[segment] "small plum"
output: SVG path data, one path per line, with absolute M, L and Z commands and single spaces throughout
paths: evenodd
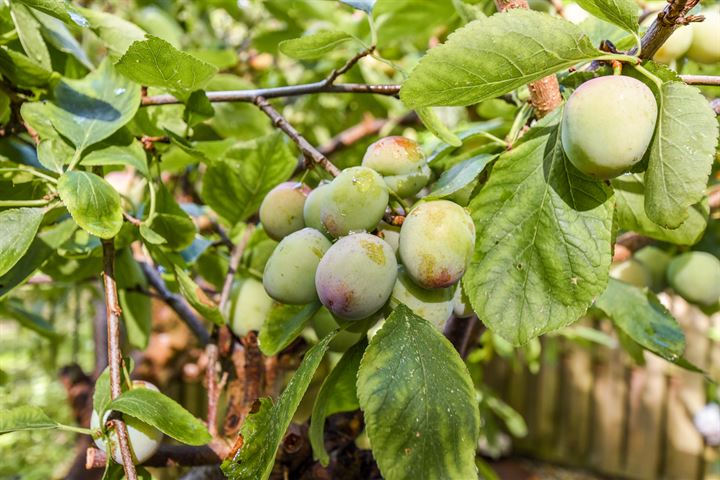
M 303 213 L 304 221 L 306 226 L 327 234 L 327 232 L 321 221 L 321 209 L 326 200 L 329 189 L 330 182 L 325 182 L 320 184 L 310 192 L 305 202 Z
M 372 169 L 364 167 L 352 167 L 342 171 L 331 183 L 323 204 L 321 208 L 321 220 L 323 225 L 331 235 L 337 238 L 353 232 L 370 231 L 374 229 L 383 216 L 389 200 L 388 188 L 380 175 Z
M 453 304 L 454 288 L 450 287 L 439 289 L 428 290 L 418 286 L 407 274 L 404 268 L 400 267 L 395 285 L 392 292 L 392 298 L 396 301 L 404 304 L 408 307 L 417 315 L 432 323 L 438 330 L 442 331 L 453 310 Z
M 277 246 L 270 257 L 265 267 L 263 277 L 263 284 L 268 295 L 279 302 L 289 304 L 309 304 L 318 298 L 315 288 L 315 275 L 318 264 L 325 253 L 331 246 L 330 241 L 320 232 L 314 229 L 306 227 L 285 237 Z
M 301 229 L 305 226 L 303 215 L 304 204 L 311 190 L 307 185 L 295 182 L 284 182 L 272 189 L 264 198 L 259 210 L 259 218 L 267 234 L 273 239 L 278 241 L 291 233 Z
M 650 273 L 641 262 L 634 259 L 630 259 L 611 266 L 610 272 L 610 276 L 616 279 L 635 286 L 639 288 L 649 287 L 653 281 Z
M 446 200 L 436 200 L 423 203 L 412 209 L 401 226 L 399 251 L 401 259 L 409 276 L 420 286 L 428 289 L 448 287 L 458 282 L 463 275 L 471 258 L 475 241 L 475 229 L 472 219 L 465 209 L 454 203 Z
M 651 90 L 643 83 L 633 78 L 625 76 L 606 76 L 588 80 L 572 93 L 564 108 L 561 130 L 562 145 L 568 158 L 577 169 L 590 176 L 600 179 L 609 179 L 617 176 L 631 168 L 634 164 L 641 160 L 651 141 L 656 123 L 658 110 L 656 101 Z
M 709 64 L 720 62 L 720 12 L 713 10 L 705 10 L 701 12 L 705 18 L 703 22 L 694 22 L 691 24 L 692 34 L 692 42 L 687 54 L 690 59 L 698 63 Z
M 365 233 L 356 233 L 341 238 L 328 250 L 318 265 L 315 280 L 318 295 L 323 305 L 335 315 L 346 320 L 360 320 L 370 316 L 382 308 L 390 296 L 397 276 L 397 262 L 391 246 L 378 237 Z
M 231 329 L 236 335 L 241 337 L 245 335 L 250 331 L 259 331 L 267 316 L 273 304 L 273 299 L 266 292 L 261 282 L 251 277 L 241 278 L 233 287 L 229 316 Z
M 654 246 L 650 245 L 643 248 L 634 253 L 633 258 L 642 264 L 650 274 L 651 280 L 651 288 L 655 291 L 660 291 L 666 286 L 666 270 L 672 258 L 668 253 Z
M 424 153 L 416 141 L 400 136 L 389 136 L 379 140 L 369 146 L 362 161 L 362 166 L 373 169 L 381 175 L 390 190 L 401 197 L 409 197 L 416 194 L 430 181 L 431 171 L 428 166 Z
M 129 440 L 129 444 L 134 464 L 141 464 L 149 459 L 156 452 L 159 447 L 163 437 L 162 433 L 154 427 L 135 418 L 128 415 L 123 415 L 123 420 L 127 427 Z M 112 456 L 115 462 L 122 465 L 123 461 L 116 433 L 114 429 L 110 429 L 107 438 L 101 437 L 94 439 L 95 443 L 100 450 L 107 453 L 109 443 L 112 450 Z M 150 382 L 135 380 L 133 383 L 133 388 L 144 388 L 156 391 L 159 391 L 157 387 Z M 98 413 L 93 410 L 91 417 L 90 428 L 93 430 L 99 430 L 101 426 Z M 106 411 L 103 419 L 103 423 L 107 422 L 109 416 L 112 411 Z
M 340 326 L 330 312 L 323 306 L 312 318 L 313 327 L 318 338 L 321 339 L 328 335 L 333 330 L 340 328 Z M 329 344 L 329 350 L 342 353 L 346 351 L 356 343 L 357 343 L 364 334 L 364 332 L 351 332 L 347 330 L 340 330 Z
M 670 286 L 687 301 L 705 306 L 713 305 L 720 300 L 720 260 L 710 253 L 698 251 L 684 253 L 672 259 L 668 267 L 667 276 Z

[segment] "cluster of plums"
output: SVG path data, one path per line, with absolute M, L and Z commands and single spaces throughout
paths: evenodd
M 661 291 L 668 285 L 678 294 L 688 301 L 703 307 L 712 307 L 720 301 L 720 260 L 712 254 L 701 251 L 689 251 L 673 257 L 667 252 L 654 246 L 649 246 L 641 249 L 630 259 L 612 266 L 610 276 L 642 288 L 646 287 L 656 291 Z
M 268 295 L 278 303 L 303 305 L 319 300 L 334 318 L 340 321 L 354 321 L 371 318 L 392 298 L 407 305 L 419 315 L 441 328 L 452 312 L 456 284 L 460 281 L 471 258 L 475 240 L 475 229 L 471 217 L 462 206 L 447 200 L 421 200 L 410 210 L 400 228 L 383 221 L 391 197 L 413 198 L 426 186 L 432 176 L 425 157 L 417 142 L 406 138 L 393 136 L 381 139 L 369 147 L 360 166 L 345 169 L 331 182 L 321 184 L 313 190 L 301 183 L 283 182 L 267 194 L 259 210 L 260 221 L 268 235 L 279 242 L 267 262 L 263 274 L 263 285 Z

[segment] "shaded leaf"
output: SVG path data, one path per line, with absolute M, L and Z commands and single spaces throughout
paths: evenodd
M 58 136 L 44 138 L 40 143 L 37 148 L 38 161 L 47 169 L 58 173 L 63 173 L 65 164 L 69 163 L 75 151 L 75 149 L 66 143 Z
M 43 218 L 43 210 L 38 208 L 19 208 L 0 211 L 0 277 L 8 272 L 22 257 L 26 253 L 34 239 Z
M 52 72 L 26 56 L 20 53 L 2 46 L 0 49 L 0 72 L 6 77 L 15 85 L 22 87 L 38 87 L 45 86 L 50 80 L 52 76 Z M 23 107 L 28 104 L 26 102 Z
M 50 15 L 36 11 L 32 13 L 41 25 L 41 32 L 44 38 L 53 46 L 60 51 L 71 55 L 85 67 L 90 70 L 94 69 L 94 65 L 90 60 L 80 44 L 62 21 Z
M 119 194 L 108 182 L 95 174 L 82 171 L 68 171 L 59 178 L 57 186 L 60 197 L 77 224 L 88 232 L 101 238 L 111 238 L 119 232 L 123 221 L 122 211 Z
M 11 16 L 16 27 L 18 38 L 29 58 L 35 62 L 41 67 L 47 70 L 51 70 L 52 66 L 49 51 L 42 37 L 40 24 L 27 7 L 19 3 L 11 2 L 10 9 Z
M 428 195 L 425 199 L 437 199 L 446 197 L 457 192 L 474 181 L 487 165 L 497 157 L 497 155 L 483 154 L 479 154 L 454 166 L 449 170 L 443 173 L 434 186 L 433 190 Z
M 104 148 L 94 150 L 90 152 L 82 158 L 81 164 L 87 166 L 103 166 L 108 165 L 131 166 L 148 179 L 150 176 L 145 151 L 141 143 L 137 140 L 133 140 L 129 145 L 111 145 Z
M 175 265 L 175 276 L 181 293 L 191 305 L 194 308 L 204 317 L 217 325 L 222 326 L 225 322 L 224 318 L 221 313 L 218 307 L 192 279 L 180 266 Z
M 133 291 L 119 290 L 118 294 L 120 306 L 122 311 L 122 319 L 126 330 L 128 342 L 137 349 L 144 350 L 148 345 L 152 324 L 152 307 L 150 297 L 146 294 Z
M 417 108 L 416 112 L 424 125 L 429 130 L 437 137 L 449 145 L 457 147 L 462 145 L 462 141 L 451 131 L 447 127 L 431 107 L 425 107 L 423 108 Z
M 638 4 L 633 0 L 578 0 L 577 4 L 594 16 L 618 26 L 627 32 L 634 33 L 638 31 L 639 23 L 639 13 Z
M 321 305 L 319 300 L 307 305 L 287 305 L 278 303 L 274 303 L 260 330 L 258 339 L 260 348 L 263 353 L 268 356 L 276 355 L 298 337 L 314 314 L 320 309 Z
M 86 17 L 89 22 L 91 30 L 103 41 L 110 51 L 111 54 L 116 57 L 123 55 L 133 42 L 144 40 L 146 33 L 140 27 L 117 16 L 101 11 L 83 8 L 79 10 Z
M 0 434 L 10 433 L 16 431 L 47 429 L 52 429 L 57 428 L 58 423 L 49 418 L 40 408 L 34 406 L 26 405 L 7 410 L 0 410 Z
M 339 45 L 353 39 L 351 35 L 345 32 L 337 31 L 324 30 L 298 38 L 282 41 L 278 46 L 279 51 L 286 55 L 296 59 L 315 59 L 320 58 L 330 53 Z
M 183 112 L 183 120 L 191 127 L 193 127 L 212 117 L 215 112 L 213 107 L 207 97 L 205 91 L 201 90 L 197 90 L 192 92 L 185 103 L 185 108 Z
M 35 332 L 40 335 L 50 340 L 57 340 L 61 335 L 57 333 L 52 324 L 48 323 L 44 318 L 32 312 L 26 310 L 16 303 L 11 301 L 0 309 L 2 311 L 15 320 L 24 327 Z

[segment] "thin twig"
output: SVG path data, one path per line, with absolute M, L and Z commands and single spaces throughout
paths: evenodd
M 103 240 L 103 280 L 105 292 L 105 298 L 107 317 L 108 347 L 111 399 L 115 399 L 122 394 L 121 382 L 122 356 L 120 345 L 120 310 L 114 269 L 115 256 L 114 239 Z M 121 453 L 125 475 L 128 480 L 137 480 L 137 475 L 133 462 L 126 425 L 121 419 L 114 419 L 114 424 L 117 435 L 119 448 Z
M 233 247 L 229 264 L 228 271 L 226 275 L 221 294 L 219 304 L 219 310 L 224 312 L 231 293 L 233 281 L 242 256 L 254 230 L 254 225 L 248 224 L 239 243 Z
M 170 291 L 157 270 L 153 266 L 140 260 L 139 264 L 148 282 L 157 292 L 162 300 L 173 310 L 177 313 L 179 317 L 190 329 L 198 339 L 201 345 L 205 346 L 210 342 L 210 334 L 200 319 L 196 316 L 183 297 Z
M 640 57 L 644 59 L 651 59 L 662 45 L 664 44 L 678 26 L 687 24 L 694 21 L 702 21 L 704 17 L 698 16 L 685 16 L 700 0 L 670 0 L 663 10 L 658 15 L 641 39 L 641 48 Z M 637 49 L 633 49 L 630 53 L 636 53 Z
M 371 54 L 375 51 L 376 47 L 375 45 L 371 45 L 371 46 L 364 50 L 360 52 L 347 61 L 341 68 L 333 70 L 326 78 L 324 82 L 326 86 L 333 85 L 334 81 L 340 76 L 348 71 L 362 58 Z
M 257 97 L 272 98 L 278 98 L 320 93 L 354 93 L 373 94 L 389 96 L 397 96 L 400 90 L 400 85 L 394 84 L 337 84 L 327 85 L 325 80 L 306 84 L 260 89 L 220 91 L 212 91 L 206 92 L 209 102 L 244 102 L 253 103 Z M 166 94 L 164 95 L 150 96 L 142 99 L 141 105 L 146 106 L 176 104 L 182 103 L 181 100 L 172 95 Z
M 213 343 L 209 343 L 206 347 L 206 355 L 207 359 L 206 376 L 207 386 L 208 406 L 207 421 L 209 434 L 214 438 L 218 437 L 217 422 L 217 411 L 220 392 L 217 379 L 218 351 L 217 345 Z
M 680 75 L 680 77 L 686 84 L 693 85 L 718 86 L 720 86 L 720 76 L 704 75 Z
M 127 221 L 134 226 L 139 227 L 142 225 L 142 221 L 134 217 L 128 213 L 127 212 L 123 212 L 123 218 Z
M 399 125 L 404 125 L 416 123 L 419 119 L 417 115 L 414 111 L 410 111 L 398 120 L 384 119 L 374 119 L 371 115 L 367 115 L 361 122 L 339 133 L 335 136 L 327 143 L 317 149 L 324 155 L 329 156 L 336 152 L 346 148 L 367 137 L 377 134 L 389 123 L 394 122 Z
M 254 104 L 272 120 L 274 126 L 284 132 L 298 147 L 305 157 L 321 167 L 331 175 L 335 177 L 340 174 L 340 170 L 336 167 L 319 151 L 313 146 L 262 96 L 255 97 Z

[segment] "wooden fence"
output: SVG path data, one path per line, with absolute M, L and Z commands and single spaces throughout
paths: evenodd
M 525 418 L 528 425 L 528 436 L 515 442 L 515 451 L 543 460 L 592 470 L 610 477 L 643 480 L 720 480 L 718 449 L 705 446 L 692 421 L 693 414 L 706 403 L 706 383 L 701 375 L 689 372 L 647 353 L 645 367 L 636 367 L 620 347 L 610 348 L 595 345 L 586 348 L 562 337 L 546 337 L 543 341 L 543 358 L 539 372 L 532 375 L 525 367 L 513 368 L 507 361 L 497 360 L 488 365 L 486 375 L 488 384 Z M 720 313 L 709 317 L 679 297 L 662 294 L 661 299 L 683 326 L 687 341 L 685 358 L 708 372 L 713 379 L 720 380 L 720 342 L 710 341 L 708 334 L 711 328 L 720 329 Z M 599 327 L 612 334 L 609 323 L 601 322 Z

